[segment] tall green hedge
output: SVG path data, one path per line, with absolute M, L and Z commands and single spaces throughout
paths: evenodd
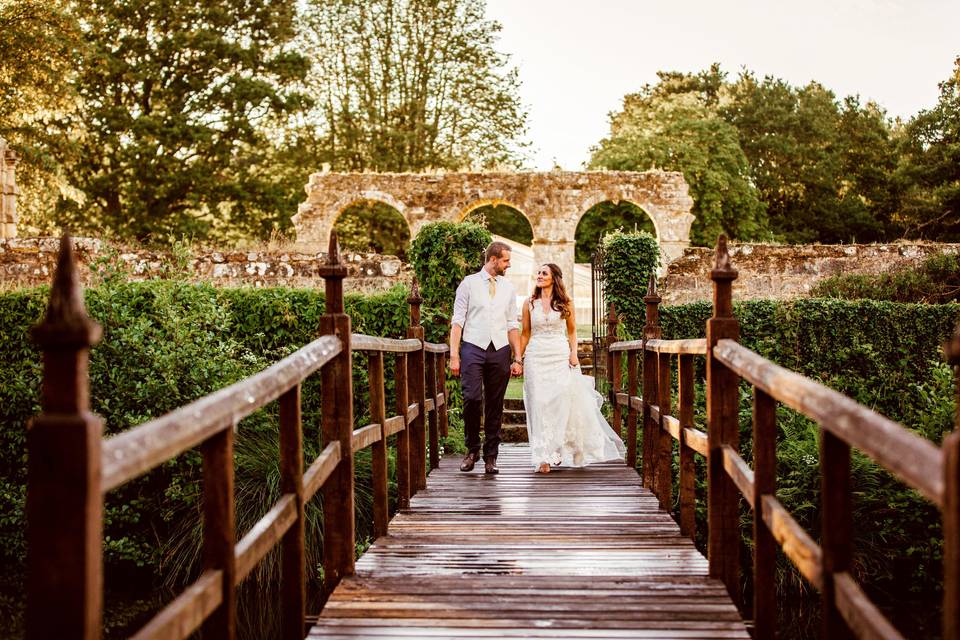
M 410 254 L 424 300 L 430 305 L 438 309 L 449 318 L 452 312 L 456 288 L 466 275 L 478 271 L 484 264 L 484 251 L 492 240 L 492 236 L 486 228 L 473 222 L 456 223 L 445 221 L 424 224 L 411 244 Z
M 103 340 L 91 350 L 90 381 L 92 410 L 104 417 L 106 434 L 113 434 L 160 415 L 257 372 L 312 340 L 325 306 L 322 292 L 304 289 L 222 289 L 176 281 L 114 282 L 85 292 L 88 311 L 104 328 Z M 163 584 L 174 587 L 196 573 L 200 559 L 200 455 L 192 450 L 108 494 L 105 512 L 105 557 L 108 596 L 117 588 L 139 585 L 146 593 Z M 25 438 L 27 420 L 38 412 L 42 359 L 29 337 L 29 328 L 42 317 L 49 291 L 44 288 L 0 294 L 0 520 L 0 619 L 15 620 L 22 611 L 21 595 L 24 552 Z M 241 534 L 279 497 L 276 402 L 240 423 L 236 443 L 236 479 L 238 528 Z M 404 337 L 408 323 L 408 288 L 398 287 L 380 295 L 347 295 L 345 305 L 356 332 L 389 337 Z M 305 454 L 309 461 L 319 453 L 320 376 L 308 378 L 302 393 Z M 371 517 L 368 454 L 358 452 L 358 539 L 370 534 Z M 149 600 L 131 610 L 110 609 L 107 624 L 118 636 L 133 630 L 155 603 Z M 322 542 L 319 501 L 312 501 L 308 509 L 308 560 L 316 567 Z M 368 420 L 365 358 L 355 356 L 355 410 L 359 426 Z M 432 321 L 437 313 L 427 308 L 423 315 L 428 341 L 443 341 L 447 327 Z M 269 586 L 278 567 L 269 561 L 250 582 Z M 392 360 L 388 358 L 388 395 L 392 395 Z
M 621 337 L 629 338 L 642 337 L 644 306 L 643 298 L 646 294 L 650 276 L 655 273 L 660 263 L 659 245 L 654 237 L 645 231 L 632 232 L 615 231 L 604 236 L 602 241 L 603 251 L 602 265 L 607 303 L 613 303 L 617 311 L 625 320 L 621 329 Z

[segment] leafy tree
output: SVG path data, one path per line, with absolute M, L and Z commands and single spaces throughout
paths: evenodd
M 507 238 L 524 245 L 531 246 L 533 239 L 533 234 L 531 224 L 524 215 L 512 207 L 505 205 L 485 205 L 474 210 L 467 216 L 468 220 L 475 222 L 488 229 L 492 234 Z
M 46 217 L 56 204 L 58 196 L 82 201 L 82 195 L 65 176 L 64 165 L 76 157 L 76 141 L 79 133 L 68 121 L 79 105 L 73 82 L 82 48 L 79 26 L 63 0 L 0 0 L 0 137 L 5 138 L 21 157 L 16 178 L 22 194 L 17 203 L 22 227 L 47 229 Z
M 78 184 L 88 197 L 88 207 L 66 209 L 59 221 L 86 228 L 106 228 L 116 235 L 141 239 L 186 234 L 202 237 L 238 235 L 243 232 L 262 234 L 278 225 L 275 215 L 293 205 L 287 201 L 291 193 L 278 184 L 269 169 L 276 153 L 266 132 L 272 123 L 304 108 L 304 98 L 291 87 L 306 75 L 306 59 L 289 48 L 295 34 L 295 6 L 276 0 L 253 3 L 242 0 L 127 0 L 121 2 L 93 0 L 71 4 L 89 48 L 75 85 L 82 102 L 79 115 L 87 133 L 79 148 L 83 159 L 72 168 Z
M 447 221 L 425 223 L 411 244 L 410 255 L 424 300 L 449 319 L 452 311 L 456 288 L 465 276 L 479 270 L 484 264 L 484 252 L 492 239 L 490 232 L 478 224 L 471 222 L 456 223 Z
M 486 18 L 484 0 L 311 0 L 304 45 L 314 63 L 308 85 L 318 100 L 314 116 L 319 124 L 319 157 L 339 170 L 416 171 L 439 168 L 492 167 L 518 163 L 518 149 L 512 145 L 525 131 L 526 114 L 519 102 L 517 69 L 507 67 L 507 58 L 493 47 L 501 25 Z
M 904 156 L 899 176 L 905 187 L 904 205 L 901 219 L 909 235 L 945 241 L 960 241 L 960 57 L 958 57 L 951 77 L 940 84 L 940 96 L 934 108 L 922 111 L 907 124 L 905 133 Z
M 766 224 L 764 208 L 750 180 L 750 167 L 739 143 L 737 130 L 719 116 L 716 110 L 718 69 L 713 68 L 697 77 L 673 73 L 659 73 L 660 81 L 657 85 L 647 85 L 639 92 L 625 97 L 622 111 L 611 116 L 611 133 L 595 148 L 590 163 L 590 167 L 624 170 L 644 170 L 658 168 L 683 172 L 694 200 L 694 214 L 697 218 L 690 234 L 694 244 L 709 245 L 721 231 L 744 241 L 764 236 Z
M 615 202 L 606 201 L 597 204 L 585 213 L 578 224 L 575 234 L 575 263 L 590 263 L 591 256 L 596 250 L 602 239 L 604 234 L 618 230 L 631 231 L 642 231 L 655 238 L 656 233 L 651 218 L 639 207 L 627 201 Z
M 390 254 L 405 259 L 410 242 L 410 230 L 406 221 L 397 210 L 390 206 L 380 202 L 371 201 L 351 206 L 344 210 L 337 219 L 335 226 L 341 245 L 346 249 L 354 251 Z

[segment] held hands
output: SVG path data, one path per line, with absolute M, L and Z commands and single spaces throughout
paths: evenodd
M 516 377 L 520 377 L 523 373 L 523 367 L 522 363 L 516 361 L 512 363 L 510 371 L 511 372 L 511 376 Z
M 452 353 L 449 364 L 452 377 L 460 377 L 460 368 L 461 368 L 459 355 L 453 355 Z

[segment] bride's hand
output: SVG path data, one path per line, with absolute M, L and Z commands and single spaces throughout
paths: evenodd
M 571 368 L 575 368 L 580 366 L 580 363 L 576 353 L 571 353 L 568 361 Z

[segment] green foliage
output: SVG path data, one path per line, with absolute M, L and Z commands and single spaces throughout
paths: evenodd
M 656 231 L 648 214 L 639 207 L 629 201 L 622 201 L 615 203 L 606 200 L 590 208 L 579 221 L 575 234 L 575 263 L 588 263 L 602 240 L 603 235 L 618 229 L 648 232 L 652 236 L 656 236 Z
M 960 302 L 960 254 L 936 254 L 927 258 L 920 265 L 877 275 L 839 275 L 828 278 L 818 283 L 809 293 L 813 297 L 884 300 L 898 302 L 939 303 Z
M 897 177 L 905 192 L 901 223 L 906 227 L 908 235 L 944 241 L 960 242 L 960 56 L 955 61 L 952 76 L 940 84 L 940 94 L 937 104 L 931 109 L 922 111 L 907 123 L 902 151 L 904 157 Z
M 655 273 L 660 261 L 659 247 L 655 238 L 646 232 L 630 232 L 616 231 L 603 237 L 604 254 L 602 263 L 604 275 L 604 283 L 607 302 L 614 304 L 618 314 L 625 319 L 625 323 L 621 328 L 621 337 L 641 335 L 644 311 L 643 297 L 646 293 L 650 276 Z
M 440 221 L 424 225 L 411 245 L 410 256 L 426 303 L 451 316 L 457 286 L 466 275 L 477 271 L 484 265 L 483 254 L 492 239 L 490 232 L 478 224 L 470 222 L 457 223 Z
M 103 340 L 90 352 L 91 409 L 104 418 L 106 434 L 118 433 L 253 374 L 315 338 L 324 296 L 315 290 L 261 289 L 223 289 L 177 281 L 125 282 L 116 280 L 86 291 L 87 310 L 104 328 Z M 110 626 L 130 615 L 125 635 L 142 622 L 150 607 L 133 616 L 129 599 L 151 600 L 158 587 L 180 588 L 199 568 L 201 456 L 194 449 L 108 494 L 105 508 L 104 555 L 108 584 L 124 584 L 128 591 L 108 613 Z M 15 617 L 22 593 L 26 451 L 26 422 L 38 412 L 42 369 L 40 355 L 29 338 L 29 328 L 43 316 L 49 290 L 43 288 L 0 294 L 0 314 L 5 319 L 0 335 L 0 446 L 0 617 Z M 279 494 L 277 458 L 277 407 L 275 402 L 239 423 L 236 444 L 237 520 L 241 533 L 260 517 Z M 400 287 L 379 295 L 348 295 L 345 304 L 356 332 L 401 338 L 408 324 L 408 289 Z M 319 453 L 320 396 L 319 376 L 312 376 L 303 385 L 304 448 L 308 462 Z M 371 533 L 369 454 L 357 454 L 357 516 L 359 540 Z M 355 411 L 359 426 L 369 420 L 367 381 L 362 355 L 354 367 Z M 314 500 L 308 507 L 308 559 L 314 567 L 321 551 L 320 504 Z M 249 590 L 274 588 L 279 569 L 273 556 L 253 576 Z M 424 317 L 428 339 L 437 341 L 447 327 L 431 323 L 435 313 L 427 308 Z M 388 357 L 388 407 L 393 401 L 392 363 Z M 251 632 L 253 638 L 272 634 Z
M 533 239 L 533 233 L 530 223 L 522 213 L 507 205 L 485 205 L 471 211 L 466 219 L 481 225 L 488 229 L 491 234 L 503 237 L 527 246 L 531 246 Z
M 410 241 L 410 229 L 406 221 L 398 211 L 389 205 L 375 201 L 367 201 L 347 207 L 336 220 L 335 227 L 341 247 L 350 251 L 389 254 L 405 259 Z
M 519 159 L 514 143 L 526 130 L 526 115 L 520 100 L 518 70 L 508 65 L 508 57 L 494 49 L 501 25 L 486 18 L 484 0 L 436 0 L 428 3 L 411 0 L 312 0 L 306 13 L 302 47 L 315 62 L 307 84 L 317 100 L 316 116 L 320 131 L 320 159 L 341 170 L 420 171 L 442 168 L 517 166 Z
M 762 238 L 765 234 L 766 220 L 763 206 L 750 182 L 750 167 L 739 143 L 737 129 L 721 118 L 710 90 L 724 77 L 715 64 L 709 71 L 693 77 L 672 73 L 658 73 L 660 80 L 657 85 L 645 85 L 640 92 L 625 96 L 622 111 L 612 116 L 610 135 L 599 143 L 590 161 L 590 167 L 623 170 L 645 170 L 653 168 L 683 172 L 694 200 L 693 214 L 697 216 L 691 231 L 692 243 L 707 246 L 722 232 L 742 240 Z

